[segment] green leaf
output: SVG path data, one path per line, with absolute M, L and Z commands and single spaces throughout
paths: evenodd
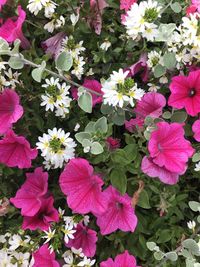
M 165 254 L 165 256 L 166 258 L 173 262 L 177 261 L 178 257 L 177 253 L 174 251 L 172 251 Z
M 171 4 L 171 9 L 176 13 L 180 13 L 182 11 L 182 7 L 181 7 L 180 3 L 176 2 Z
M 163 66 L 159 64 L 157 64 L 154 69 L 154 74 L 155 78 L 158 78 L 162 76 L 166 73 L 166 67 Z
M 125 173 L 124 174 L 123 170 L 119 169 L 113 169 L 111 172 L 110 177 L 111 183 L 121 194 L 125 194 L 127 187 L 127 179 Z
M 9 45 L 7 41 L 0 37 L 0 55 L 6 55 L 10 52 L 9 47 Z
M 155 259 L 159 261 L 162 260 L 165 254 L 164 253 L 160 251 L 156 251 L 155 253 L 154 251 L 154 255 Z
M 193 211 L 198 212 L 199 211 L 200 213 L 200 203 L 195 201 L 190 201 L 189 204 L 189 206 Z
M 13 54 L 19 53 L 19 49 L 21 42 L 19 39 L 16 39 L 14 43 L 14 47 L 11 52 Z
M 171 121 L 173 122 L 177 122 L 181 123 L 186 121 L 187 119 L 187 113 L 183 111 L 177 111 L 179 112 L 175 112 L 171 117 Z
M 56 60 L 56 65 L 57 69 L 64 71 L 69 71 L 73 64 L 73 59 L 70 53 L 68 53 L 64 51 L 58 56 L 58 58 Z
M 183 247 L 188 249 L 193 255 L 199 256 L 200 254 L 199 247 L 196 241 L 192 239 L 187 239 L 182 242 Z
M 84 132 L 78 132 L 80 133 L 76 133 L 75 136 L 76 140 L 80 143 L 82 144 L 83 140 L 86 139 L 90 139 L 91 137 L 92 136 L 88 133 Z
M 135 160 L 137 156 L 138 153 L 136 152 L 138 152 L 137 145 L 133 144 L 128 144 L 130 145 L 125 146 L 123 150 L 126 152 L 126 156 L 129 160 L 131 162 Z
M 81 94 L 78 100 L 78 104 L 80 108 L 84 111 L 88 113 L 91 113 L 92 111 L 92 97 L 90 93 L 88 92 L 84 92 L 86 93 Z
M 22 59 L 21 58 L 12 56 L 12 58 L 11 56 L 8 62 L 9 66 L 13 69 L 22 69 L 24 67 L 24 63 Z
M 166 42 L 170 39 L 173 32 L 176 28 L 176 24 L 172 23 L 168 23 L 170 24 L 160 24 L 159 28 L 158 29 L 159 33 L 157 37 L 156 36 L 156 41 L 161 42 Z
M 200 214 L 197 218 L 198 223 L 200 223 Z
M 132 160 L 123 149 L 118 149 L 114 151 L 111 156 L 112 161 L 117 164 L 125 166 L 126 165 L 130 164 L 132 161 Z
M 31 74 L 34 80 L 40 83 L 42 79 L 42 76 L 46 66 L 46 62 L 44 60 L 41 65 L 40 66 L 40 67 L 33 69 Z
M 103 153 L 104 150 L 103 149 L 102 145 L 98 142 L 93 142 L 91 146 L 91 152 L 93 155 L 97 155 Z
M 115 110 L 112 115 L 112 119 L 113 123 L 119 126 L 122 126 L 124 124 L 125 118 L 125 112 L 124 110 L 119 108 L 120 109 Z
M 109 105 L 102 104 L 101 107 L 101 113 L 105 115 L 112 113 L 113 109 L 113 107 Z
M 98 119 L 94 126 L 95 130 L 95 131 L 99 131 L 103 133 L 106 133 L 108 130 L 107 118 L 105 117 L 100 117 L 102 118 Z
M 91 121 L 92 122 L 89 122 L 85 128 L 85 132 L 91 133 L 95 132 L 95 122 Z
M 192 158 L 192 162 L 196 162 L 200 161 L 200 153 L 195 153 Z
M 137 204 L 138 206 L 143 208 L 146 209 L 150 209 L 151 207 L 149 201 L 149 196 L 147 192 L 145 191 L 147 190 L 143 190 L 140 195 L 139 198 L 138 204 Z
M 85 149 L 87 147 L 91 147 L 92 146 L 92 142 L 90 140 L 86 139 L 85 138 L 82 142 L 82 145 Z
M 175 68 L 176 64 L 176 58 L 174 53 L 170 52 L 169 53 L 165 53 L 163 57 L 164 66 L 168 69 L 172 69 Z
M 161 230 L 159 233 L 159 236 L 157 242 L 160 243 L 164 243 L 169 241 L 170 240 L 171 240 L 173 234 L 171 230 L 167 229 L 163 229 L 165 230 Z
M 157 246 L 155 242 L 147 242 L 146 244 L 147 248 L 151 251 L 154 251 Z

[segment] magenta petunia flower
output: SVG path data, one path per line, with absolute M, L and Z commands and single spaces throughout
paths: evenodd
M 63 32 L 60 32 L 58 33 L 52 37 L 48 39 L 45 41 L 43 41 L 41 45 L 42 47 L 45 51 L 45 53 L 50 55 L 55 58 L 58 56 L 61 50 L 61 45 L 63 40 L 66 36 L 67 35 Z
M 145 118 L 149 116 L 149 117 L 156 118 L 160 117 L 162 115 L 162 111 L 166 104 L 166 100 L 164 96 L 162 94 L 155 92 L 149 92 L 144 95 L 140 101 L 137 101 L 136 108 L 132 111 L 136 114 L 136 118 L 129 121 L 125 121 L 125 127 L 129 132 L 133 132 L 136 128 L 136 126 L 140 128 L 142 128 L 143 127 Z
M 13 90 L 9 89 L 5 89 L 0 95 L 0 134 L 2 134 L 6 133 L 7 130 L 12 127 L 12 124 L 16 122 L 22 117 L 23 113 L 23 108 L 20 104 L 19 101 L 19 97 L 17 93 Z
M 21 43 L 22 48 L 27 49 L 30 47 L 30 43 L 29 42 L 24 36 L 22 32 L 22 26 L 25 20 L 26 16 L 26 12 L 22 9 L 20 5 L 18 7 L 18 17 L 8 18 L 3 24 L 0 28 L 0 36 L 8 42 L 11 43 L 18 39 L 22 42 Z
M 102 86 L 97 80 L 93 80 L 85 79 L 83 85 L 83 86 L 92 90 L 98 93 L 103 95 L 103 92 L 101 90 Z M 102 96 L 97 95 L 93 93 L 91 93 L 92 97 L 92 103 L 93 107 L 97 104 L 102 103 Z M 72 91 L 72 95 L 74 99 L 78 100 L 78 92 L 77 88 L 73 87 L 71 91 Z
M 142 171 L 150 177 L 154 178 L 158 177 L 163 183 L 172 185 L 177 183 L 179 178 L 179 173 L 175 173 L 171 172 L 164 167 L 160 167 L 156 164 L 153 162 L 152 158 L 149 158 L 145 156 L 142 161 L 142 163 L 141 167 Z
M 123 10 L 123 9 L 127 11 L 128 11 L 133 4 L 137 2 L 137 0 L 120 0 L 120 9 Z
M 103 195 L 107 202 L 108 206 L 105 212 L 104 213 L 100 215 L 96 215 L 97 219 L 97 224 L 100 228 L 101 232 L 102 235 L 106 235 L 111 233 L 119 229 L 126 232 L 129 231 L 134 232 L 135 229 L 137 224 L 137 218 L 135 214 L 134 210 L 131 204 L 131 199 L 127 194 L 123 195 L 120 194 L 114 187 L 110 186 L 103 192 Z
M 86 226 L 85 226 L 81 223 L 79 223 L 76 228 L 76 232 L 74 235 L 74 239 L 70 239 L 66 246 L 70 248 L 73 247 L 76 249 L 80 249 L 81 248 L 85 256 L 89 257 L 93 257 L 95 255 L 96 251 L 96 243 L 98 238 L 97 237 L 97 232 L 91 229 L 90 229 Z
M 44 197 L 40 199 L 41 201 L 41 205 L 39 211 L 33 216 L 24 216 L 23 220 L 22 229 L 26 230 L 27 229 L 34 230 L 39 229 L 45 231 L 43 230 L 48 230 L 51 224 L 49 223 L 54 222 L 58 222 L 59 220 L 59 216 L 58 211 L 54 208 L 53 204 L 54 200 L 52 196 L 47 197 L 49 198 L 44 198 Z
M 109 150 L 112 151 L 118 148 L 120 148 L 120 139 L 115 138 L 111 137 L 108 137 L 106 140 L 107 145 Z
M 137 263 L 135 257 L 129 254 L 130 253 L 126 250 L 124 253 L 117 255 L 114 261 L 110 258 L 107 260 L 100 263 L 100 267 L 139 267 L 141 266 L 137 266 Z
M 31 160 L 36 158 L 37 156 L 37 149 L 31 149 L 29 142 L 22 136 L 18 136 L 11 130 L 9 130 L 6 134 L 4 138 L 0 141 L 0 163 L 2 163 L 9 167 L 17 167 L 21 169 L 25 168 L 29 168 L 32 166 L 31 161 Z
M 46 245 L 41 246 L 38 250 L 33 253 L 34 263 L 33 267 L 60 267 L 60 265 L 55 259 L 55 253 L 50 251 L 49 246 L 49 244 L 44 244 Z
M 85 214 L 91 212 L 97 214 L 101 214 L 105 211 L 106 207 L 106 202 L 103 196 L 101 189 L 104 183 L 102 179 L 97 175 L 93 174 L 93 168 L 87 160 L 80 158 L 76 158 L 71 160 L 66 166 L 60 177 L 59 183 L 62 191 L 67 197 L 67 201 L 68 205 L 73 211 L 81 214 Z
M 0 0 L 0 12 L 2 8 L 2 6 L 6 4 L 7 0 Z
M 38 212 L 41 207 L 42 203 L 42 198 L 46 195 L 48 188 L 48 173 L 43 171 L 41 167 L 37 167 L 33 173 L 26 173 L 27 178 L 25 182 L 17 192 L 15 197 L 10 199 L 10 201 L 15 207 L 20 208 L 21 208 L 21 215 L 24 216 L 33 216 Z
M 194 137 L 196 141 L 200 142 L 200 120 L 196 120 L 193 125 L 192 128 L 193 133 L 194 131 Z
M 191 143 L 184 138 L 184 132 L 183 125 L 176 123 L 160 122 L 156 124 L 157 128 L 158 129 L 152 132 L 151 137 L 149 141 L 148 148 L 151 157 L 154 163 L 161 167 L 165 167 L 168 171 L 176 173 L 183 173 L 186 168 L 186 164 L 189 158 L 193 156 L 194 150 L 191 145 Z
M 171 94 L 168 101 L 168 104 L 173 107 L 179 109 L 185 108 L 188 114 L 192 116 L 196 116 L 200 111 L 200 70 L 196 70 L 198 71 L 194 71 L 190 72 L 188 76 L 183 76 L 181 75 L 173 77 L 171 82 L 170 87 Z

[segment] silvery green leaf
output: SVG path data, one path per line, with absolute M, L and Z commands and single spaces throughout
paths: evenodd
M 103 149 L 102 145 L 98 142 L 93 142 L 91 146 L 91 153 L 95 155 L 101 154 L 104 150 Z
M 22 69 L 24 67 L 24 63 L 22 59 L 19 57 L 17 57 L 11 56 L 8 62 L 9 66 L 13 69 Z
M 10 52 L 9 45 L 7 41 L 0 37 L 0 55 L 6 55 Z
M 73 59 L 70 53 L 68 53 L 64 51 L 63 52 L 62 51 L 58 57 L 57 57 L 56 61 L 56 65 L 57 69 L 64 71 L 69 71 L 73 64 Z
M 189 206 L 193 211 L 197 212 L 198 210 L 200 213 L 200 203 L 195 201 L 191 201 L 189 202 Z
M 75 136 L 76 140 L 80 143 L 82 144 L 83 140 L 86 139 L 90 139 L 91 137 L 92 136 L 88 133 L 84 132 L 78 132 L 80 133 L 76 133 Z
M 101 117 L 103 118 L 98 119 L 95 124 L 94 126 L 95 130 L 95 131 L 99 131 L 103 133 L 106 133 L 108 130 L 107 118 L 105 117 Z
M 92 97 L 90 93 L 88 92 L 84 92 L 86 93 L 81 94 L 79 98 L 78 99 L 78 104 L 80 108 L 84 111 L 88 113 L 91 113 L 92 111 Z
M 172 23 L 168 23 L 170 24 L 160 24 L 159 28 L 158 29 L 159 33 L 155 40 L 155 41 L 162 42 L 168 42 L 166 41 L 170 40 L 171 36 L 173 32 L 176 28 L 176 24 Z
M 164 65 L 167 69 L 171 69 L 175 68 L 176 64 L 176 58 L 174 53 L 172 52 L 167 52 L 169 53 L 165 53 L 163 57 L 163 61 Z
M 182 242 L 183 247 L 188 249 L 193 255 L 198 256 L 200 255 L 199 247 L 196 241 L 192 239 L 187 239 Z
M 155 78 L 159 78 L 165 74 L 166 72 L 166 67 L 159 64 L 157 64 L 154 69 L 154 74 Z
M 14 47 L 11 52 L 13 54 L 18 54 L 19 53 L 19 49 L 21 42 L 19 39 L 16 39 L 14 43 Z
M 96 132 L 95 131 L 95 122 L 91 122 L 93 121 L 89 122 L 85 128 L 85 132 L 90 133 Z
M 182 11 L 182 7 L 181 7 L 180 3 L 176 2 L 171 4 L 171 9 L 176 13 L 180 13 Z
M 46 63 L 44 60 L 41 65 L 40 66 L 40 67 L 33 69 L 31 74 L 34 80 L 38 82 L 41 82 L 43 73 L 45 69 L 46 65 Z
M 195 153 L 192 158 L 192 162 L 196 162 L 200 161 L 200 153 Z
M 165 257 L 171 261 L 173 261 L 171 262 L 177 261 L 178 257 L 177 253 L 174 251 L 170 252 L 169 252 L 165 254 Z

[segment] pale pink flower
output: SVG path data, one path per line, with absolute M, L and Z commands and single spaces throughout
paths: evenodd
M 43 41 L 41 45 L 42 47 L 45 51 L 45 53 L 50 55 L 55 58 L 58 56 L 61 50 L 61 47 L 63 39 L 67 36 L 66 35 L 64 32 L 60 32 L 58 33 L 45 41 Z
M 198 12 L 200 12 L 200 0 L 192 0 L 191 3 L 192 1 L 192 5 L 196 6 Z
M 2 134 L 6 133 L 7 130 L 12 127 L 12 124 L 16 122 L 22 117 L 23 113 L 23 108 L 20 104 L 19 101 L 19 97 L 17 93 L 14 90 L 10 89 L 5 89 L 0 95 L 0 134 Z
M 7 42 L 12 43 L 17 39 L 18 39 L 21 41 L 21 45 L 24 49 L 28 49 L 30 47 L 30 43 L 29 42 L 24 36 L 22 32 L 22 26 L 24 22 L 26 17 L 26 13 L 25 12 L 21 7 L 19 4 L 18 9 L 18 17 L 16 17 L 8 18 L 3 24 L 0 28 L 0 37 L 1 37 L 7 41 Z
M 49 246 L 49 244 L 44 244 L 46 245 L 41 246 L 38 250 L 33 253 L 34 263 L 33 267 L 60 267 L 60 265 L 55 259 L 55 253 L 50 251 Z
M 16 135 L 12 130 L 8 130 L 8 131 L 5 136 L 1 141 L 0 139 L 0 163 L 2 163 L 9 167 L 17 167 L 21 169 L 26 168 L 30 168 L 32 164 L 31 165 L 31 160 L 36 158 L 37 156 L 37 149 L 31 149 L 29 142 L 24 138 L 26 137 Z
M 123 9 L 127 11 L 130 9 L 133 4 L 137 2 L 137 0 L 120 0 L 120 9 L 123 10 Z
M 117 255 L 114 261 L 110 258 L 107 260 L 100 263 L 100 267 L 139 267 L 141 266 L 137 266 L 136 260 L 134 256 L 130 255 L 128 251 L 126 250 L 124 253 Z
M 76 228 L 76 231 L 74 235 L 74 239 L 70 239 L 70 241 L 65 245 L 70 248 L 73 247 L 76 249 L 80 249 L 81 248 L 85 256 L 89 257 L 93 257 L 95 255 L 96 249 L 97 236 L 97 232 L 91 229 L 90 229 L 86 226 L 85 226 L 81 223 L 79 223 Z
M 184 133 L 183 124 L 175 123 L 160 122 L 156 124 L 157 130 L 153 131 L 150 139 L 148 145 L 148 149 L 150 153 L 150 156 L 155 164 L 156 164 L 160 167 L 165 167 L 168 171 L 176 173 L 184 173 L 188 159 L 193 156 L 194 150 L 191 145 L 191 143 L 184 138 Z
M 23 185 L 21 187 L 17 192 L 15 197 L 10 199 L 11 203 L 16 207 L 21 209 L 21 215 L 24 216 L 33 216 L 38 212 L 41 207 L 42 203 L 42 197 L 46 195 L 48 188 L 48 173 L 43 171 L 41 167 L 37 167 L 33 173 L 26 173 L 27 178 Z
M 3 216 L 4 216 L 8 213 L 10 205 L 10 203 L 8 199 L 4 197 L 3 199 L 0 199 L 0 217 Z
M 59 183 L 62 191 L 67 197 L 67 201 L 68 205 L 73 211 L 81 214 L 85 214 L 91 212 L 96 214 L 100 214 L 105 211 L 106 207 L 106 203 L 102 193 L 101 188 L 105 182 L 101 179 L 98 175 L 94 174 L 93 168 L 87 160 L 80 158 L 71 159 L 66 166 L 60 177 Z
M 194 137 L 196 141 L 200 142 L 200 120 L 196 120 L 193 125 L 192 128 L 193 133 L 194 131 Z
M 127 194 L 121 195 L 114 187 L 110 186 L 103 192 L 103 196 L 105 200 L 106 199 L 108 205 L 106 211 L 102 214 L 100 215 L 96 215 L 97 219 L 97 224 L 100 228 L 101 234 L 104 235 L 110 234 L 118 229 L 127 232 L 129 231 L 134 232 L 135 229 L 137 224 L 137 218 L 135 214 L 134 209 L 131 204 L 131 199 Z
M 149 75 L 149 69 L 147 63 L 147 55 L 148 54 L 145 53 L 141 54 L 141 55 L 139 59 L 136 63 L 129 67 L 125 69 L 125 71 L 129 70 L 129 75 L 127 76 L 131 76 L 131 77 L 136 75 L 136 74 L 140 73 L 140 74 L 142 81 L 146 83 L 148 81 Z
M 92 97 L 92 103 L 93 107 L 97 104 L 102 103 L 102 98 L 103 92 L 101 91 L 102 85 L 96 80 L 85 79 L 83 85 L 83 86 L 92 90 L 102 95 L 99 95 L 101 96 L 94 94 L 96 93 L 91 93 Z M 73 87 L 71 91 L 72 91 L 72 95 L 74 99 L 78 100 L 78 92 L 77 88 Z
M 58 222 L 59 220 L 59 215 L 58 211 L 54 208 L 53 204 L 54 200 L 52 196 L 50 196 L 47 198 L 44 197 L 39 200 L 41 200 L 41 204 L 40 208 L 37 213 L 33 216 L 24 216 L 23 220 L 22 229 L 26 230 L 27 229 L 34 230 L 39 229 L 44 231 L 49 229 L 51 222 Z
M 171 94 L 168 101 L 168 104 L 173 107 L 179 109 L 185 108 L 187 113 L 192 116 L 196 116 L 200 111 L 200 70 L 196 70 L 198 71 L 194 71 L 190 72 L 188 76 L 178 75 L 180 76 L 174 76 L 170 85 L 170 88 Z

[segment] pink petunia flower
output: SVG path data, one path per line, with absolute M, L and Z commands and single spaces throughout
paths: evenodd
M 170 88 L 171 94 L 168 101 L 168 104 L 173 107 L 179 109 L 185 108 L 188 114 L 192 116 L 196 116 L 200 111 L 200 70 L 196 70 L 198 71 L 194 71 L 190 72 L 188 76 L 179 75 L 172 78 L 172 83 L 171 81 Z
M 126 70 L 124 71 L 129 70 L 129 74 L 128 76 L 132 77 L 136 75 L 138 73 L 142 73 L 140 74 L 142 81 L 146 83 L 148 81 L 149 75 L 149 69 L 147 63 L 147 55 L 148 54 L 145 53 L 141 54 L 141 55 L 139 59 L 136 63 L 129 67 L 125 69 Z
M 2 199 L 0 199 L 0 217 L 3 216 L 5 216 L 9 211 L 10 205 L 10 201 L 5 197 Z
M 63 40 L 66 36 L 67 35 L 63 32 L 60 32 L 58 33 L 52 37 L 48 39 L 45 41 L 43 41 L 41 45 L 42 47 L 45 51 L 45 53 L 50 55 L 55 58 L 59 55 L 61 49 L 61 45 Z
M 18 9 L 18 17 L 8 18 L 3 24 L 0 28 L 0 37 L 1 37 L 7 41 L 7 42 L 12 43 L 17 39 L 18 39 L 22 42 L 21 43 L 22 48 L 27 49 L 30 47 L 30 43 L 29 42 L 24 36 L 22 32 L 22 26 L 24 22 L 26 17 L 26 13 L 25 12 L 21 7 L 19 4 Z
M 19 97 L 17 93 L 13 90 L 9 89 L 5 89 L 0 95 L 0 134 L 2 134 L 6 133 L 7 130 L 12 127 L 12 124 L 16 122 L 22 117 L 23 113 L 23 108 L 19 103 Z
M 92 90 L 100 94 L 104 94 L 103 93 L 101 90 L 102 86 L 97 80 L 93 80 L 85 79 L 83 85 L 83 86 Z M 91 93 L 92 97 L 92 103 L 93 107 L 97 104 L 102 103 L 102 96 L 97 95 L 93 93 Z M 72 91 L 72 95 L 74 99 L 78 100 L 78 92 L 77 88 L 73 87 L 71 91 Z
M 191 3 L 192 1 L 192 5 L 196 6 L 198 12 L 200 12 L 200 0 L 192 0 Z
M 108 137 L 106 140 L 107 145 L 109 150 L 112 151 L 118 148 L 120 148 L 120 139 L 115 138 L 111 137 Z
M 145 156 L 142 161 L 142 163 L 141 167 L 142 171 L 150 177 L 154 178 L 158 177 L 160 180 L 161 181 L 166 184 L 172 185 L 177 183 L 179 178 L 179 173 L 175 173 L 171 172 L 164 167 L 160 167 L 156 164 L 154 163 L 152 158 L 149 158 Z
M 29 168 L 32 166 L 31 161 L 31 160 L 36 158 L 38 153 L 36 148 L 32 149 L 31 148 L 29 142 L 22 136 L 18 136 L 11 130 L 9 130 L 6 134 L 6 136 L 1 140 L 0 141 L 0 163 L 2 163 L 9 167 L 17 167 L 21 169 L 25 168 Z
M 44 198 L 44 197 L 39 200 L 41 200 L 41 204 L 40 208 L 37 213 L 33 216 L 24 216 L 23 220 L 22 229 L 26 230 L 27 229 L 34 230 L 39 229 L 45 231 L 43 230 L 48 230 L 51 224 L 49 223 L 54 222 L 58 222 L 59 220 L 59 215 L 58 211 L 54 208 L 53 204 L 54 200 L 52 196 L 47 197 L 49 198 Z
M 117 255 L 114 261 L 110 258 L 107 260 L 100 263 L 100 267 L 139 267 L 141 266 L 137 266 L 137 263 L 135 257 L 129 254 L 130 253 L 126 250 L 124 253 Z
M 0 0 L 0 12 L 2 8 L 2 6 L 6 4 L 7 0 Z
M 105 211 L 106 207 L 106 202 L 103 196 L 101 189 L 104 183 L 102 179 L 97 175 L 93 174 L 93 168 L 87 160 L 80 158 L 76 158 L 71 160 L 66 166 L 60 177 L 59 183 L 62 191 L 67 197 L 67 201 L 68 205 L 73 211 L 81 214 L 85 214 L 91 212 L 97 214 L 101 214 Z
M 34 263 L 33 267 L 60 267 L 60 265 L 55 259 L 55 253 L 50 251 L 49 246 L 49 244 L 44 244 L 46 245 L 41 246 L 38 250 L 33 253 Z
M 186 164 L 189 158 L 193 156 L 194 150 L 191 145 L 191 143 L 184 138 L 184 132 L 183 125 L 176 123 L 160 122 L 156 124 L 157 130 L 153 131 L 150 139 L 148 144 L 148 148 L 151 157 L 154 163 L 161 167 L 165 167 L 168 171 L 176 173 L 183 173 L 186 168 Z
M 97 219 L 97 224 L 100 228 L 101 233 L 102 235 L 106 235 L 111 233 L 119 229 L 126 232 L 129 231 L 134 232 L 135 229 L 137 224 L 137 218 L 135 214 L 134 210 L 131 204 L 131 199 L 127 194 L 123 195 L 120 194 L 114 187 L 110 186 L 103 192 L 103 195 L 106 200 L 108 205 L 107 209 L 104 213 L 100 215 L 96 215 Z
M 147 116 L 154 118 L 157 118 L 161 116 L 162 114 L 163 106 L 164 108 L 166 104 L 166 100 L 165 98 L 162 94 L 155 92 L 149 92 L 144 95 L 140 101 L 137 101 L 136 108 L 132 111 L 136 114 L 136 118 L 125 122 L 125 127 L 129 132 L 133 132 L 137 126 L 140 128 L 142 128 L 144 124 L 144 121 Z
M 137 2 L 137 0 L 120 0 L 120 9 L 123 10 L 123 9 L 127 11 L 130 9 L 133 4 Z
M 70 248 L 73 247 L 76 249 L 80 249 L 81 248 L 85 256 L 89 257 L 93 257 L 95 255 L 96 251 L 96 243 L 98 238 L 97 237 L 97 232 L 85 226 L 81 223 L 79 223 L 76 228 L 76 232 L 74 235 L 74 239 L 70 239 L 66 246 Z
M 21 215 L 24 216 L 33 216 L 38 212 L 41 207 L 42 203 L 42 197 L 46 195 L 48 188 L 48 173 L 43 171 L 41 167 L 37 167 L 33 173 L 26 173 L 27 178 L 25 182 L 17 192 L 15 197 L 10 199 L 11 203 L 16 207 L 21 209 Z
M 193 125 L 192 128 L 193 133 L 194 131 L 194 137 L 196 141 L 200 142 L 200 120 L 196 120 Z

